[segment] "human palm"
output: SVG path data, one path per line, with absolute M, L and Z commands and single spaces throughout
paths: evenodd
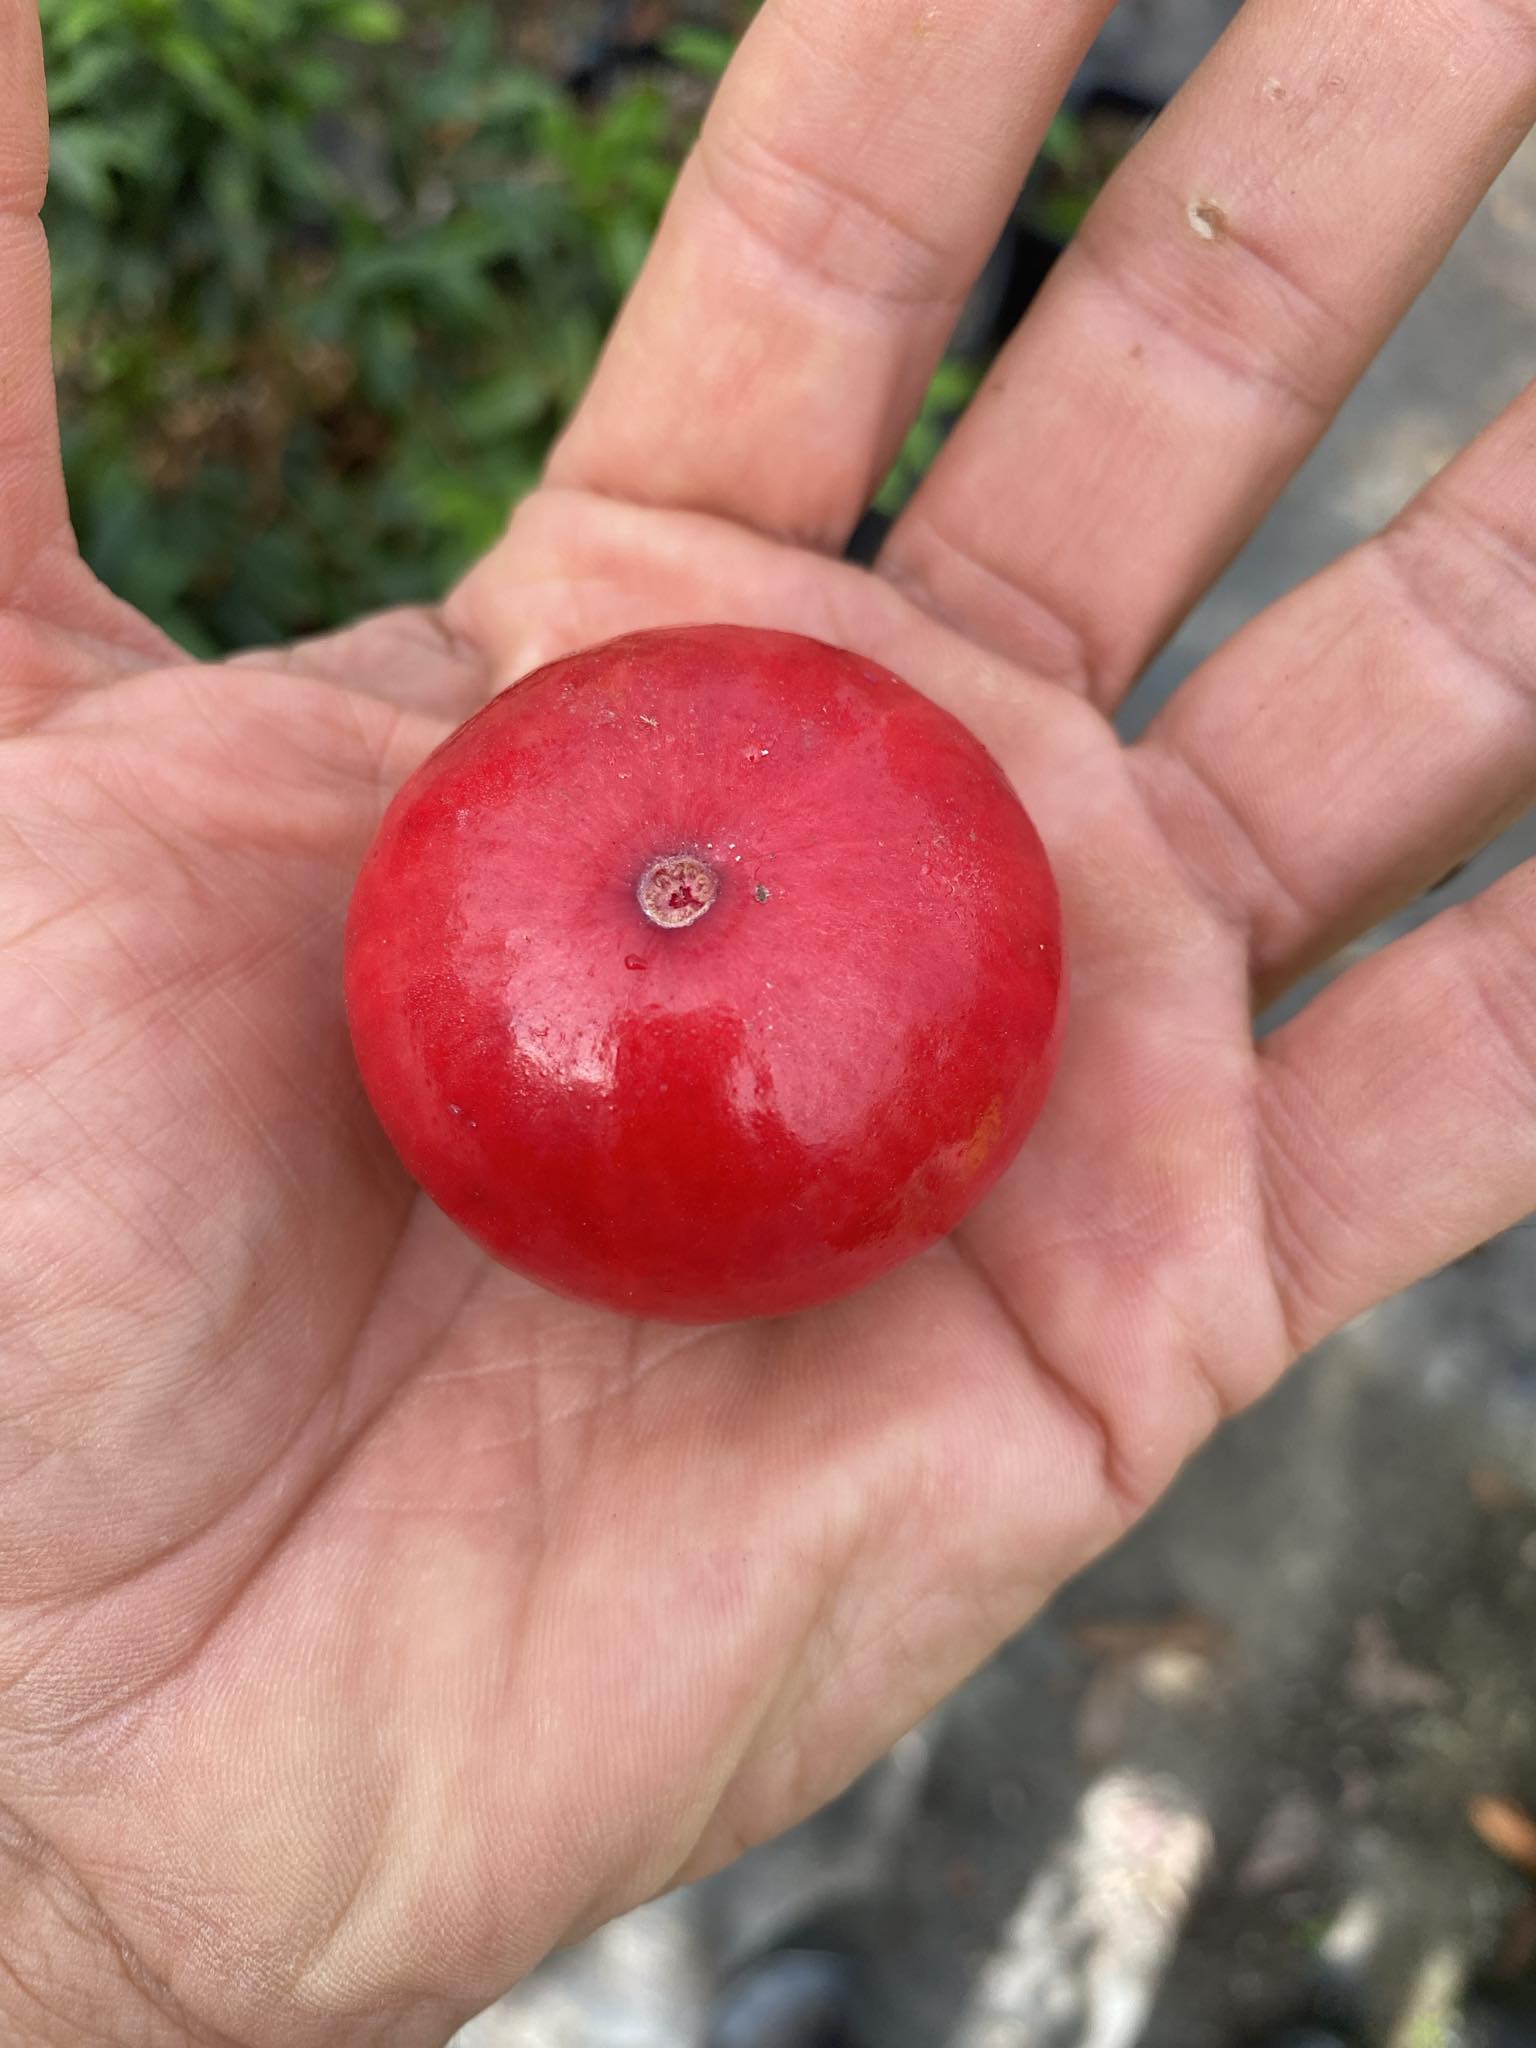
M 1016 9 L 834 10 L 768 0 L 586 408 L 505 541 L 440 611 L 397 614 L 289 654 L 197 667 L 99 592 L 70 548 L 53 443 L 35 208 L 42 156 L 31 7 L 0 0 L 0 265 L 21 318 L 0 353 L 10 418 L 0 430 L 0 1319 L 6 1367 L 0 1394 L 0 1996 L 25 2040 L 436 2043 L 559 1941 L 793 1821 L 848 1780 L 1156 1495 L 1205 1432 L 1340 1320 L 1520 1215 L 1536 1198 L 1536 879 L 1527 871 L 1381 954 L 1256 1048 L 1254 1002 L 1439 875 L 1531 796 L 1536 756 L 1519 651 L 1534 644 L 1529 403 L 1496 424 L 1393 530 L 1241 635 L 1128 750 L 1107 718 L 1149 651 L 1263 511 L 1530 116 L 1536 65 L 1506 6 L 1463 35 L 1454 86 L 1423 35 L 1368 66 L 1361 5 L 1311 11 L 1303 63 L 1259 2 L 1111 190 L 871 575 L 836 560 L 1099 8 L 1042 6 L 1021 81 Z M 394 787 L 455 720 L 542 659 L 634 626 L 706 617 L 788 627 L 859 648 L 939 697 L 993 746 L 1045 834 L 1063 887 L 1075 993 L 1061 1080 L 1022 1161 L 956 1237 L 861 1296 L 800 1318 L 714 1331 L 633 1323 L 558 1300 L 493 1266 L 416 1194 L 390 1156 L 355 1082 L 340 1001 L 340 935 L 351 879 Z M 1448 139 L 1408 173 L 1392 99 L 1421 74 Z M 1312 231 L 1341 179 L 1360 217 L 1327 239 Z M 1275 117 L 1265 137 L 1240 102 L 1245 80 Z

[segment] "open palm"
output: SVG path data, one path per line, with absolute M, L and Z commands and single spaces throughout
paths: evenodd
M 41 85 L 31 0 L 0 8 L 0 1180 L 0 2000 L 23 2040 L 437 2043 L 558 1941 L 795 1820 L 849 1779 L 1153 1498 L 1208 1429 L 1337 1322 L 1514 1219 L 1536 1201 L 1536 877 L 1527 871 L 1370 961 L 1256 1050 L 1253 1005 L 1482 842 L 1532 795 L 1536 741 L 1527 665 L 1536 643 L 1536 403 L 1505 417 L 1386 535 L 1246 631 L 1127 751 L 1106 720 L 1140 665 L 1267 507 L 1536 110 L 1536 31 L 1516 0 L 1431 9 L 1380 0 L 1259 0 L 1111 188 L 870 576 L 835 559 L 912 408 L 1103 1 L 915 10 L 863 0 L 767 0 L 583 413 L 506 540 L 439 612 L 395 615 L 291 654 L 196 667 L 96 587 L 69 541 L 48 384 Z M 340 933 L 351 880 L 393 788 L 454 721 L 543 658 L 632 627 L 699 618 L 777 625 L 850 645 L 904 673 L 970 722 L 1011 772 L 1054 853 L 1074 959 L 1074 1009 L 1060 1085 L 1021 1163 L 960 1235 L 864 1295 L 801 1319 L 706 1332 L 632 1323 L 556 1300 L 485 1262 L 403 1179 L 359 1094 L 340 1009 Z

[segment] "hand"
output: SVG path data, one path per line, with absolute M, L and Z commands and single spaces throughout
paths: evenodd
M 1389 531 L 1240 635 L 1127 752 L 1105 721 L 1148 655 L 1254 527 L 1536 111 L 1536 16 L 1519 0 L 1420 9 L 1396 0 L 1258 0 L 1114 183 L 869 576 L 835 559 L 899 436 L 1104 2 L 767 0 L 585 408 L 505 542 L 438 613 L 399 614 L 294 652 L 199 668 L 99 590 L 72 551 L 56 454 L 38 207 L 46 152 L 33 9 L 0 3 L 0 1342 L 0 2002 L 26 2042 L 437 2043 L 553 1945 L 794 1821 L 851 1778 L 1156 1496 L 1194 1445 L 1339 1321 L 1512 1221 L 1536 1201 L 1536 875 L 1527 869 L 1354 970 L 1256 1050 L 1253 1004 L 1438 876 L 1532 796 L 1536 401 L 1522 400 Z M 1007 765 L 1049 842 L 1064 886 L 1076 995 L 1061 1083 L 1020 1165 L 960 1236 L 865 1295 L 795 1322 L 686 1333 L 569 1306 L 490 1266 L 406 1184 L 358 1094 L 338 994 L 348 886 L 393 787 L 452 722 L 539 660 L 619 630 L 687 617 L 799 627 L 891 664 L 968 719 Z

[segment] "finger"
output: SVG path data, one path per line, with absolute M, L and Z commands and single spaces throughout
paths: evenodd
M 1129 756 L 1159 822 L 1208 896 L 1249 934 L 1256 982 L 1268 994 L 1443 876 L 1536 800 L 1536 492 L 1536 389 L 1535 385 L 1387 529 L 1251 624 L 1180 689 Z
M 47 178 L 48 141 L 38 14 L 31 0 L 0 0 L 0 298 L 7 312 L 0 329 L 0 601 L 13 601 L 30 567 L 68 525 L 59 452 L 50 351 L 50 297 L 47 253 L 39 216 Z
M 1260 1047 L 1258 1101 L 1275 1281 L 1298 1351 L 1375 1302 L 1515 1223 L 1536 1205 L 1536 863 L 1529 863 L 1471 903 L 1448 911 L 1351 971 Z
M 1029 163 L 1109 0 L 1025 0 L 1020 8 L 979 0 L 892 5 L 889 0 L 768 0 L 720 91 L 647 266 L 579 416 L 553 460 L 550 480 L 632 499 L 725 514 L 776 532 L 834 547 L 852 530 L 899 445 L 972 283 L 1015 201 Z
M 1429 275 L 1536 113 L 1536 11 L 1523 0 L 1317 0 L 1250 0 L 1226 38 L 1113 180 L 890 541 L 881 567 L 928 603 L 1003 650 L 1111 705 L 1263 515 Z
M 176 658 L 176 650 L 160 633 L 103 590 L 78 559 L 69 518 L 60 455 L 50 344 L 50 276 L 40 213 L 47 179 L 48 133 L 38 12 L 31 0 L 0 0 L 0 308 L 0 616 L 0 735 L 32 720 L 58 693 L 121 671 L 125 657 L 134 664 Z

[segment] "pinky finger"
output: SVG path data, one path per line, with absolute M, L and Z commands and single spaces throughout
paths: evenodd
M 1536 862 L 1528 862 L 1475 900 L 1452 909 L 1353 969 L 1260 1046 L 1258 1098 L 1275 1280 L 1296 1347 L 1303 1350 L 1350 1317 L 1514 1224 L 1536 1207 Z

